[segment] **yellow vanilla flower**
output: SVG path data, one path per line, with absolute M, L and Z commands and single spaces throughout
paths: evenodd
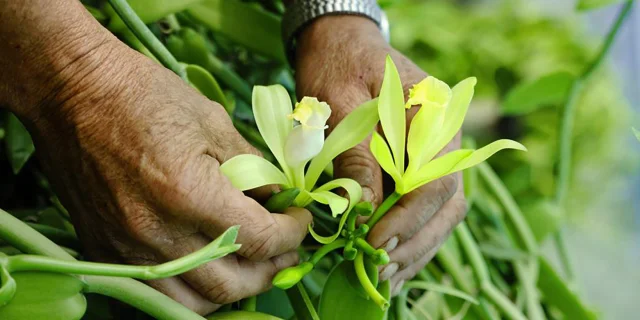
M 433 77 L 427 77 L 411 89 L 408 101 L 405 104 L 402 84 L 397 70 L 391 58 L 387 57 L 385 72 L 379 98 L 378 111 L 386 140 L 379 134 L 374 131 L 370 146 L 372 153 L 382 167 L 394 180 L 397 194 L 403 195 L 425 184 L 455 172 L 460 171 L 480 163 L 498 151 L 505 149 L 527 150 L 520 143 L 510 140 L 499 140 L 477 150 L 465 149 L 453 151 L 435 159 L 435 155 L 449 143 L 460 129 L 473 95 L 476 78 L 467 78 L 451 88 L 445 83 Z M 412 119 L 408 134 L 406 128 L 406 117 L 405 108 L 419 105 L 420 109 Z M 408 165 L 405 170 L 405 152 L 409 158 Z
M 291 100 L 286 90 L 280 85 L 272 86 L 255 86 L 253 92 L 253 110 L 257 126 L 263 138 L 279 164 L 280 168 L 259 156 L 247 154 L 237 156 L 221 164 L 221 171 L 235 187 L 243 191 L 270 184 L 276 184 L 285 189 L 297 187 L 301 192 L 294 202 L 295 206 L 304 207 L 315 201 L 328 205 L 335 216 L 351 210 L 360 200 L 362 193 L 361 185 L 350 179 L 334 179 L 317 188 L 315 185 L 323 170 L 336 156 L 364 140 L 373 130 L 378 122 L 377 101 L 372 100 L 355 109 L 336 126 L 326 140 L 324 132 L 331 110 L 328 104 L 311 97 L 305 97 L 292 108 Z M 341 219 L 338 232 L 331 236 L 325 237 L 318 235 L 310 228 L 312 234 L 320 243 L 329 243 L 337 238 L 346 220 L 346 213 Z M 349 195 L 348 199 L 337 195 L 330 190 L 344 188 Z

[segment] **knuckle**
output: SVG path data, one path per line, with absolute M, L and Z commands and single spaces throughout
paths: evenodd
M 276 250 L 277 234 L 273 232 L 273 230 L 275 223 L 275 219 L 271 219 L 268 223 L 258 229 L 258 231 L 253 234 L 249 244 L 248 243 L 245 250 L 244 248 L 244 254 L 246 258 L 256 261 L 263 261 L 273 256 Z
M 210 286 L 204 286 L 199 290 L 202 294 L 204 296 L 211 301 L 218 304 L 226 304 L 234 302 L 239 300 L 243 298 L 242 293 L 241 283 L 237 282 L 232 279 L 224 279 Z

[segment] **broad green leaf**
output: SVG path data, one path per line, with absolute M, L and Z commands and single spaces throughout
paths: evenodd
M 632 132 L 633 130 L 634 135 L 639 142 L 640 140 L 640 130 L 639 132 L 636 128 L 632 127 Z
M 220 167 L 221 172 L 229 179 L 235 188 L 243 191 L 271 184 L 276 184 L 288 187 L 289 182 L 281 171 L 271 163 L 263 158 L 252 154 L 243 154 L 235 157 L 223 163 Z
M 421 106 L 411 123 L 407 140 L 407 151 L 409 158 L 409 165 L 407 170 L 407 174 L 418 170 L 424 162 L 429 161 L 423 158 L 424 152 L 427 151 L 427 147 L 439 133 L 444 123 L 445 108 L 439 105 L 432 103 L 426 103 Z
M 253 4 L 242 1 L 216 0 L 201 1 L 190 6 L 187 11 L 190 17 L 211 30 L 253 51 L 274 59 L 282 63 L 286 63 L 285 51 L 281 37 L 281 30 L 280 17 Z
M 383 81 L 380 91 L 378 106 L 378 111 L 381 123 L 386 139 L 388 142 L 393 155 L 396 169 L 400 174 L 404 173 L 405 142 L 406 130 L 406 114 L 404 106 L 404 91 L 398 71 L 390 56 L 387 56 Z
M 289 170 L 284 157 L 284 149 L 287 138 L 293 127 L 293 120 L 288 117 L 293 112 L 291 100 L 288 93 L 284 87 L 280 85 L 274 85 L 270 86 L 254 86 L 252 98 L 253 111 L 256 123 L 261 135 L 288 178 L 290 175 Z
M 332 213 L 333 217 L 336 217 L 347 209 L 349 202 L 350 201 L 329 191 L 316 191 L 309 194 L 314 200 L 323 204 L 329 205 Z
M 388 173 L 392 177 L 396 184 L 396 190 L 402 185 L 402 177 L 400 173 L 395 166 L 393 162 L 392 156 L 388 146 L 384 139 L 376 132 L 373 132 L 371 141 L 370 145 L 370 149 L 374 157 L 380 165 L 384 171 Z
M 629 1 L 630 0 L 579 0 L 576 7 L 577 10 L 582 11 L 590 10 L 600 8 L 606 6 L 624 2 Z
M 273 287 L 273 288 L 259 295 L 257 301 L 257 311 L 273 315 L 280 318 L 287 319 L 291 318 L 294 314 L 292 307 L 285 291 L 279 288 Z
M 421 289 L 435 292 L 457 297 L 472 303 L 474 304 L 478 304 L 478 301 L 472 296 L 464 292 L 454 288 L 435 283 L 423 281 L 413 280 L 405 283 L 403 288 L 410 288 Z
M 227 101 L 224 94 L 218 83 L 208 71 L 197 65 L 189 64 L 185 66 L 185 72 L 187 73 L 187 77 L 191 85 L 195 87 L 201 93 L 208 98 L 222 105 L 230 115 L 233 111 Z
M 335 267 L 329 276 L 325 285 L 320 301 L 318 312 L 320 319 L 343 320 L 363 319 L 372 320 L 382 320 L 385 314 L 372 300 L 367 298 L 363 293 L 361 288 L 354 288 L 360 285 L 354 270 L 354 263 L 350 261 L 344 261 Z M 389 299 L 390 295 L 389 282 L 385 281 L 380 284 L 377 289 L 385 298 Z
M 364 103 L 355 109 L 340 122 L 332 131 L 325 141 L 322 149 L 319 154 L 312 159 L 306 173 L 305 180 L 307 190 L 312 189 L 323 171 L 331 162 L 336 156 L 360 143 L 372 132 L 379 120 L 377 109 L 377 98 Z
M 203 0 L 127 0 L 127 1 L 131 7 L 141 19 L 141 20 L 147 24 L 154 22 L 168 15 L 185 10 L 187 7 Z M 123 30 L 127 27 L 115 12 L 111 6 L 106 5 L 104 11 L 111 19 L 107 29 L 118 32 Z
M 238 310 L 233 310 L 235 311 L 216 312 L 206 317 L 207 320 L 281 320 L 283 319 L 269 314 L 259 312 Z
M 7 121 L 5 125 L 6 132 L 5 143 L 8 159 L 11 165 L 14 174 L 18 174 L 22 168 L 33 154 L 35 149 L 30 135 L 18 118 L 13 113 L 8 113 Z
M 567 72 L 556 72 L 537 79 L 531 82 L 519 84 L 510 91 L 506 96 L 502 106 L 502 113 L 508 115 L 523 115 L 534 111 L 542 107 L 549 105 L 562 103 L 566 98 L 575 77 Z
M 470 77 L 460 82 L 452 88 L 452 98 L 445 112 L 445 116 L 444 123 L 440 132 L 434 140 L 425 146 L 426 150 L 423 151 L 423 163 L 429 161 L 449 143 L 459 131 L 462 125 L 470 103 L 474 94 L 474 88 L 477 82 L 476 77 Z
M 345 212 L 342 216 L 340 220 L 337 232 L 330 236 L 322 236 L 318 234 L 312 229 L 311 225 L 309 225 L 309 231 L 315 240 L 323 244 L 331 243 L 337 239 L 341 232 L 352 209 L 360 200 L 362 196 L 362 188 L 356 181 L 345 178 L 342 178 L 333 180 L 318 188 L 313 192 L 319 192 L 326 191 L 338 188 L 344 188 L 347 192 L 349 196 L 349 205 Z
M 578 319 L 591 320 L 599 318 L 593 312 L 586 307 L 581 299 L 571 290 L 566 282 L 562 279 L 545 258 L 540 256 L 539 259 L 539 275 L 537 285 L 540 291 L 545 298 L 545 302 L 559 309 L 563 314 L 565 319 Z

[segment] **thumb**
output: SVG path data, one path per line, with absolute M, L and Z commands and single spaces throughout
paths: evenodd
M 371 138 L 370 136 L 362 142 L 351 149 L 344 152 L 334 159 L 334 175 L 339 178 L 349 178 L 354 180 L 362 186 L 362 201 L 370 201 L 376 208 L 383 199 L 382 174 L 380 167 L 375 159 L 369 149 L 369 145 Z

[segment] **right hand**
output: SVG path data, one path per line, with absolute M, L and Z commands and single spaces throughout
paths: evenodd
M 202 315 L 214 311 L 218 306 L 261 293 L 270 288 L 273 276 L 280 270 L 298 263 L 296 250 L 306 233 L 312 216 L 305 209 L 290 209 L 282 214 L 271 214 L 258 203 L 233 187 L 219 169 L 220 164 L 238 154 L 260 154 L 245 141 L 235 129 L 223 108 L 205 98 L 171 72 L 125 46 L 108 33 L 96 47 L 77 58 L 61 73 L 54 90 L 47 91 L 33 108 L 24 108 L 18 113 L 31 132 L 43 167 L 61 201 L 71 213 L 72 219 L 89 257 L 95 260 L 131 264 L 157 264 L 178 258 L 201 248 L 232 225 L 241 225 L 237 242 L 243 245 L 237 252 L 176 277 L 147 282 L 152 286 Z M 84 48 L 91 47 L 85 42 L 79 41 Z

